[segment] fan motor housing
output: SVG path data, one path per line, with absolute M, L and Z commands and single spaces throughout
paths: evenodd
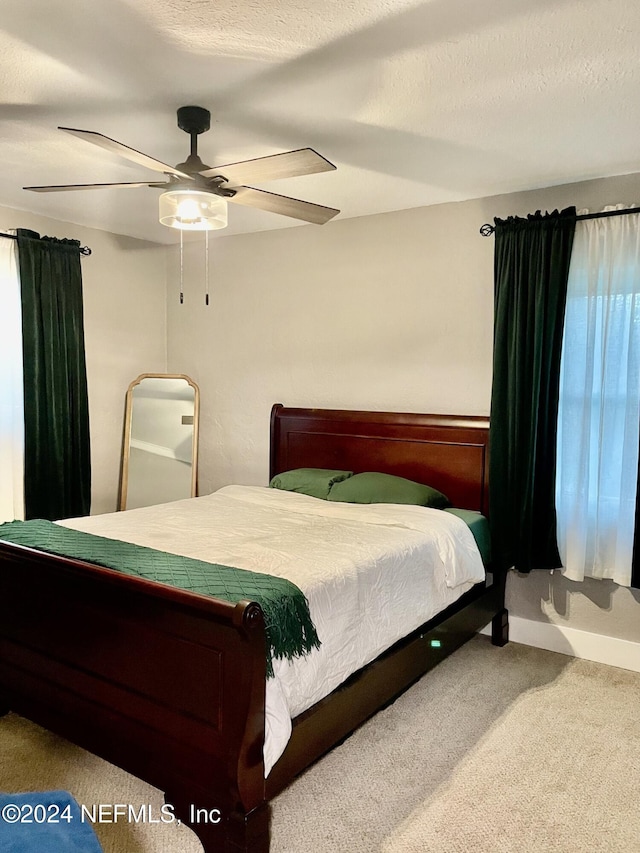
M 210 129 L 210 111 L 204 108 L 197 106 L 183 106 L 177 110 L 177 122 L 180 129 L 191 135 L 204 133 Z

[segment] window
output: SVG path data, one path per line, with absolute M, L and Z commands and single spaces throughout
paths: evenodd
M 0 522 L 24 518 L 23 458 L 24 438 L 22 349 L 20 288 L 17 264 L 17 246 L 13 239 L 0 239 L 0 472 Z
M 634 535 L 640 423 L 640 214 L 632 214 L 577 222 L 568 283 L 561 364 L 556 493 L 559 551 L 567 578 L 580 581 L 586 576 L 613 579 L 617 584 L 630 585 Z

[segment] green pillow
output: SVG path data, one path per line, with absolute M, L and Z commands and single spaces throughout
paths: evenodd
M 404 478 L 382 473 L 372 472 L 365 472 L 353 476 L 343 482 L 338 482 L 332 486 L 328 499 L 332 501 L 359 503 L 376 503 L 411 504 L 441 509 L 450 506 L 450 502 L 445 495 L 433 488 Z
M 327 499 L 333 485 L 351 477 L 353 472 L 318 468 L 300 468 L 283 472 L 274 476 L 269 483 L 269 487 L 306 494 L 318 498 Z

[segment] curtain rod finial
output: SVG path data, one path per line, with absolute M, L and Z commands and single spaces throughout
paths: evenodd
M 494 233 L 495 229 L 491 224 L 485 223 L 480 227 L 479 231 L 482 236 L 490 236 Z

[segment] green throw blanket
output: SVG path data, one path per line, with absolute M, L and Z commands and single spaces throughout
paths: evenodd
M 286 579 L 188 558 L 117 540 L 110 539 L 66 528 L 45 520 L 31 520 L 0 523 L 0 539 L 58 555 L 82 560 L 125 573 L 235 603 L 243 599 L 257 602 L 264 612 L 267 642 L 267 675 L 273 676 L 272 657 L 291 659 L 302 656 L 321 645 L 310 616 L 308 601 L 299 588 Z

